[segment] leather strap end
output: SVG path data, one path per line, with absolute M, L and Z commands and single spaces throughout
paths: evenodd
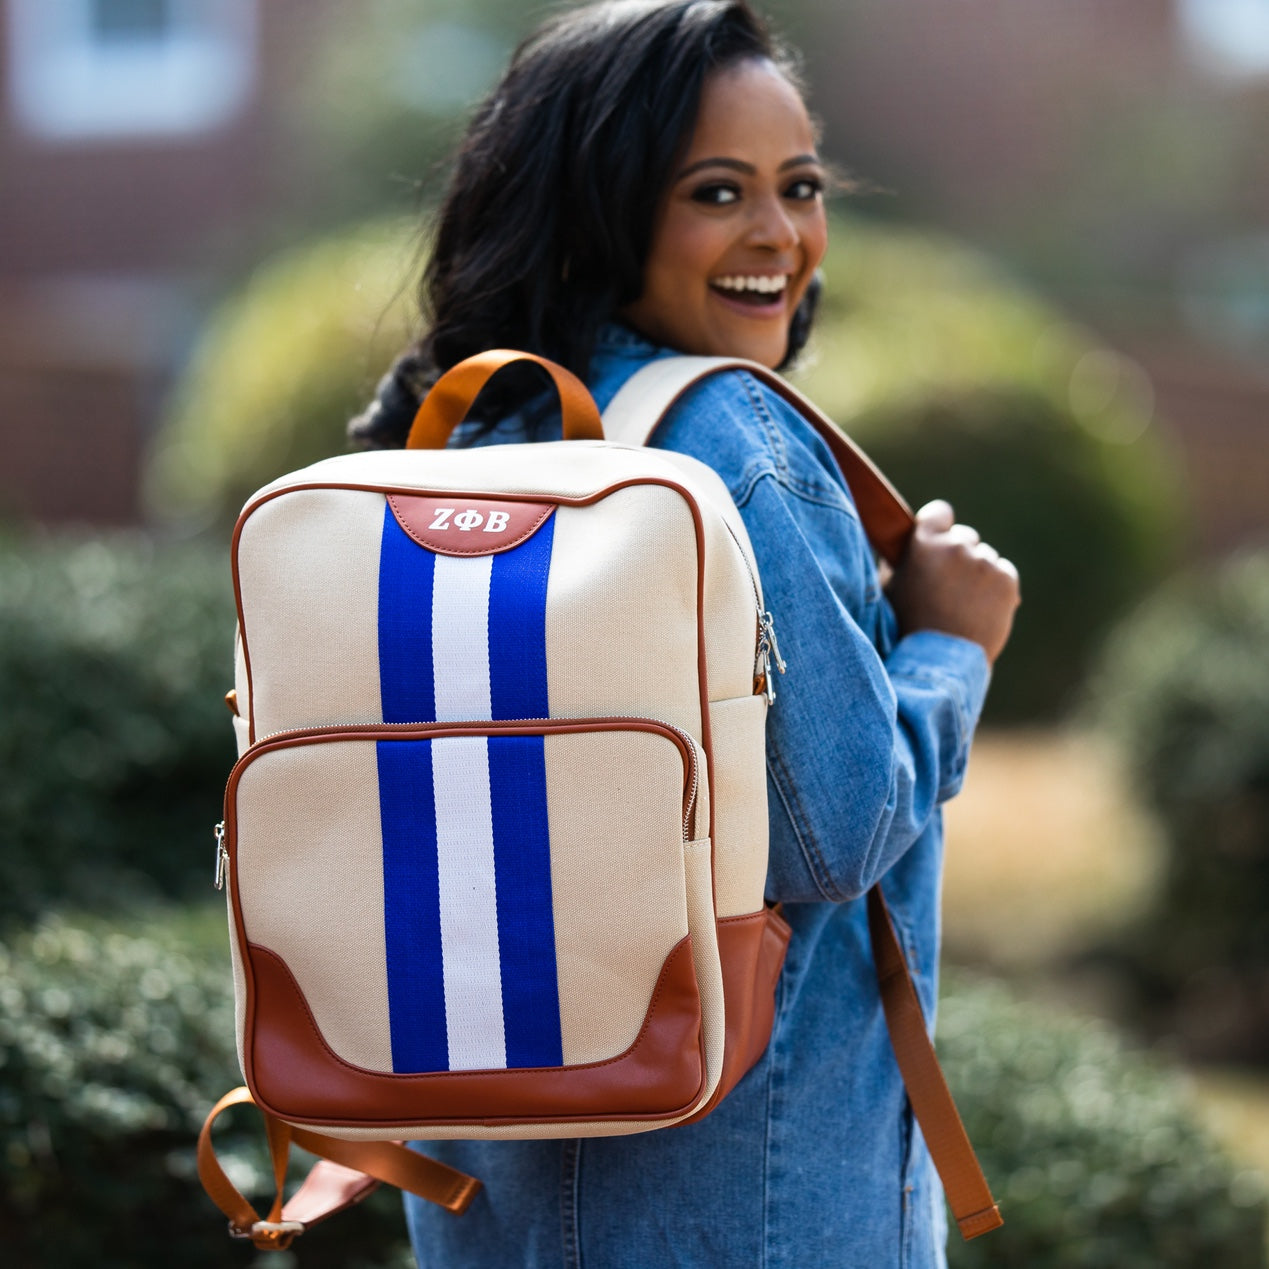
M 1004 1222 L 997 1206 L 994 1205 L 988 1209 L 957 1219 L 957 1224 L 963 1239 L 968 1241 L 1001 1227 Z

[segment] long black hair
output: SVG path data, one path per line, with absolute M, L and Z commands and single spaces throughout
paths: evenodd
M 599 326 L 640 295 L 659 199 L 696 122 L 704 80 L 712 72 L 745 59 L 769 59 L 800 87 L 795 62 L 744 0 L 607 0 L 556 16 L 520 44 L 499 84 L 479 106 L 460 145 L 435 226 L 433 247 L 419 293 L 428 333 L 399 358 L 379 386 L 376 401 L 348 428 L 353 441 L 372 447 L 402 446 L 418 403 L 442 372 L 471 354 L 495 347 L 514 347 L 547 356 L 586 378 Z M 489 424 L 508 403 L 541 388 L 509 370 L 481 397 L 475 417 Z M 793 320 L 785 361 L 791 360 L 807 339 L 818 286 L 813 284 Z

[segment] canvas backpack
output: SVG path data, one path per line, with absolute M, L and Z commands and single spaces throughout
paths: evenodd
M 711 1110 L 766 1049 L 789 927 L 763 897 L 768 858 L 764 725 L 782 663 L 744 523 L 719 476 L 696 459 L 643 444 L 675 400 L 703 375 L 742 365 L 801 409 L 834 449 L 876 549 L 897 561 L 913 523 L 905 504 L 866 459 L 780 377 L 753 363 L 681 356 L 653 362 L 632 376 L 601 419 L 585 386 L 561 367 L 531 355 L 496 350 L 456 365 L 426 395 L 405 449 L 331 457 L 266 485 L 246 503 L 232 538 L 238 623 L 233 715 L 239 747 L 217 836 L 217 882 L 228 890 L 239 1058 L 247 1086 L 221 1099 L 200 1136 L 199 1175 L 236 1235 L 272 1249 L 385 1180 L 462 1212 L 480 1183 L 399 1144 L 402 1140 L 546 1138 L 628 1134 L 694 1121 Z M 943 1082 L 879 887 L 867 899 L 883 1003 L 911 1100 L 965 1236 L 992 1229 L 1000 1220 Z M 564 438 L 561 442 L 445 448 L 490 375 L 521 359 L 540 364 L 559 393 Z M 211 1123 L 227 1106 L 252 1100 L 265 1114 L 279 1189 L 264 1220 L 228 1181 L 211 1148 Z M 290 1140 L 322 1158 L 299 1192 L 284 1204 L 282 1186 Z

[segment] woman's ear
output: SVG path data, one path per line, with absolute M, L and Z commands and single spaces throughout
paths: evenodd
M 790 322 L 786 355 L 776 369 L 782 371 L 792 366 L 809 339 L 823 288 L 823 270 L 817 268 Z

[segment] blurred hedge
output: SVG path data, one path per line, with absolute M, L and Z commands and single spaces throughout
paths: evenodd
M 1116 631 L 1090 687 L 1091 710 L 1123 747 L 1142 799 L 1158 818 L 1167 854 L 1165 876 L 1153 908 L 1120 946 L 1147 1020 L 1176 1033 L 1193 1054 L 1269 1062 L 1269 551 L 1180 577 L 1145 604 Z
M 915 503 L 943 495 L 1022 569 L 1025 601 L 988 705 L 990 717 L 1009 721 L 1054 716 L 1069 702 L 1097 642 L 1119 612 L 1154 582 L 1172 560 L 1185 513 L 1168 451 L 1152 425 L 1151 387 L 1140 370 L 1070 324 L 967 248 L 934 237 L 840 217 L 827 265 L 828 287 L 811 355 L 797 379 L 819 403 L 861 440 Z M 412 288 L 419 264 L 404 224 L 380 224 L 299 246 L 263 266 L 214 316 L 152 452 L 147 485 L 152 506 L 163 515 L 226 523 L 255 488 L 282 472 L 344 449 L 344 421 L 361 408 L 412 325 Z
M 940 496 L 1020 569 L 1023 599 L 1006 652 L 995 665 L 986 716 L 993 722 L 1014 722 L 1057 717 L 1073 704 L 1101 641 L 1124 610 L 1162 576 L 1177 546 L 1176 519 L 1145 463 L 1126 458 L 1078 427 L 1069 412 L 1036 390 L 987 388 L 906 408 L 880 408 L 856 421 L 872 456 L 916 506 Z
M 223 1220 L 201 1193 L 193 1170 L 196 1128 L 215 1097 L 233 1083 L 231 984 L 220 909 L 202 908 L 153 914 L 121 931 L 98 921 L 53 919 L 0 945 L 0 1232 L 6 1263 L 21 1269 L 157 1269 L 247 1264 L 252 1251 L 226 1238 Z M 1003 1231 L 950 1249 L 954 1269 L 989 1266 L 1185 1269 L 1207 1262 L 1225 1269 L 1263 1269 L 1264 1194 L 1258 1177 L 1236 1174 L 1194 1124 L 1177 1079 L 1123 1048 L 1098 1024 L 1057 1019 L 1036 1007 L 1021 1007 L 998 987 L 952 979 L 941 1004 L 940 1049 L 967 1123 L 1007 1217 Z M 393 1190 L 303 1236 L 293 1258 L 306 1269 L 354 1269 L 403 1260 L 403 1219 Z M 243 1109 L 217 1135 L 229 1175 L 259 1206 L 269 1191 L 259 1123 Z
M 1055 718 L 1073 703 L 1094 653 L 1117 617 L 1161 578 L 1174 561 L 1186 519 L 1184 492 L 1170 447 L 1153 420 L 1153 392 L 1142 370 L 1060 316 L 986 259 L 963 245 L 918 232 L 852 220 L 839 224 L 826 265 L 825 303 L 807 368 L 796 376 L 810 394 L 865 447 L 914 505 L 942 496 L 1020 569 L 1023 597 L 1009 648 L 997 664 L 986 716 L 997 722 Z
M 951 1269 L 1016 1269 L 1190 1269 L 1207 1263 L 1226 1269 L 1262 1269 L 1266 1262 L 1266 1193 L 1262 1176 L 1235 1170 L 1196 1123 L 1181 1080 L 1151 1060 L 1126 1050 L 1103 1023 L 1069 1018 L 1013 1000 L 997 985 L 950 977 L 940 1006 L 939 1051 L 967 1127 L 1006 1221 L 1001 1229 L 967 1244 L 953 1231 L 948 1248 Z
M 233 1006 L 222 908 L 155 913 L 123 930 L 96 920 L 53 918 L 0 944 L 0 1245 L 5 1265 L 17 1269 L 159 1269 L 175 1265 L 197 1269 L 260 1263 L 250 1245 L 228 1239 L 224 1219 L 203 1194 L 195 1172 L 195 1140 L 204 1116 L 218 1095 L 240 1082 L 233 1053 Z M 404 1224 L 396 1194 L 383 1194 L 368 1206 L 306 1236 L 295 1258 L 275 1256 L 266 1263 L 280 1267 L 297 1262 L 307 1269 L 372 1269 L 403 1241 Z M 217 1133 L 218 1150 L 230 1179 L 259 1205 L 267 1202 L 271 1183 L 259 1117 L 248 1109 L 235 1112 Z
M 96 539 L 0 539 L 0 770 L 0 922 L 36 914 L 52 902 L 100 909 L 152 894 L 202 893 L 213 875 L 212 825 L 220 818 L 220 791 L 233 759 L 233 742 L 223 695 L 232 682 L 233 605 L 224 550 L 190 546 L 160 548 L 138 535 Z
M 203 525 L 231 523 L 249 494 L 279 475 L 345 449 L 345 422 L 369 401 L 376 383 L 408 339 L 413 325 L 414 280 L 419 270 L 409 226 L 392 221 L 374 222 L 349 233 L 303 244 L 267 261 L 215 313 L 176 392 L 149 461 L 145 486 L 148 505 L 161 518 Z

